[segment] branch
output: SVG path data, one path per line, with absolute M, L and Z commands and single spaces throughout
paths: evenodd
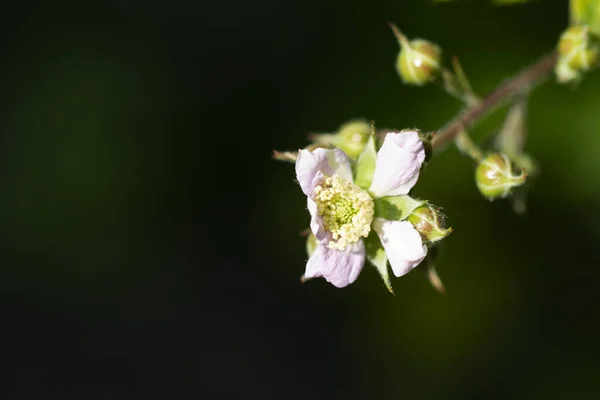
M 434 149 L 438 149 L 448 142 L 456 137 L 461 131 L 465 130 L 477 122 L 484 116 L 515 96 L 531 89 L 531 87 L 548 76 L 553 70 L 558 58 L 556 51 L 545 56 L 535 63 L 502 83 L 493 91 L 480 102 L 469 107 L 466 111 L 462 112 L 442 128 L 433 134 L 432 145 Z

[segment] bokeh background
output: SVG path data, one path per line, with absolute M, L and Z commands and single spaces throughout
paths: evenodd
M 393 67 L 398 47 L 385 21 L 393 21 L 410 36 L 423 36 L 442 45 L 446 55 L 459 55 L 475 89 L 482 94 L 553 47 L 568 22 L 568 1 L 532 1 L 524 5 L 495 7 L 489 2 L 468 0 L 435 5 L 425 1 L 272 0 L 203 2 L 183 0 L 13 2 L 0 11 L 0 335 L 1 399 L 194 399 L 206 398 L 345 399 L 588 399 L 600 396 L 600 312 L 600 215 L 600 72 L 589 75 L 576 90 L 548 81 L 531 96 L 527 150 L 541 163 L 542 173 L 531 187 L 528 216 L 518 217 L 506 201 L 490 203 L 479 196 L 473 181 L 473 164 L 451 148 L 440 154 L 425 171 L 413 193 L 443 207 L 455 232 L 443 242 L 438 270 L 447 287 L 447 295 L 436 293 L 419 270 L 392 282 L 397 296 L 389 295 L 374 269 L 366 266 L 358 282 L 340 291 L 322 280 L 299 283 L 306 259 L 301 232 L 308 224 L 305 200 L 294 180 L 293 166 L 270 159 L 272 149 L 291 150 L 306 145 L 306 133 L 334 131 L 342 122 L 359 117 L 376 120 L 378 127 L 436 129 L 460 110 L 460 105 L 435 87 L 415 88 L 402 85 Z M 475 138 L 490 134 L 502 121 L 501 111 L 474 130 Z

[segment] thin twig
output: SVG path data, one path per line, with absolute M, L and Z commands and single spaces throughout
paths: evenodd
M 457 136 L 461 131 L 466 129 L 481 119 L 485 115 L 516 95 L 529 90 L 537 83 L 548 76 L 552 72 L 558 57 L 556 52 L 552 52 L 514 76 L 510 78 L 502 83 L 479 103 L 469 107 L 466 111 L 462 112 L 438 131 L 433 134 L 432 145 L 434 149 L 439 148 Z

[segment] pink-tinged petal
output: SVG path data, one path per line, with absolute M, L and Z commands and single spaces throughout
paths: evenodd
M 335 286 L 341 288 L 353 283 L 357 278 L 363 268 L 365 260 L 365 249 L 363 239 L 349 246 L 343 251 L 331 249 L 324 243 L 320 244 L 307 262 L 304 278 L 306 279 L 322 277 Z
M 350 182 L 353 182 L 351 166 L 348 158 L 343 151 L 336 149 L 327 149 L 319 148 L 311 151 L 304 149 L 299 151 L 296 163 L 296 177 L 305 195 L 310 196 L 314 187 L 318 184 L 317 173 L 320 172 L 327 176 L 337 175 Z
M 310 213 L 311 217 L 310 227 L 312 232 L 318 241 L 321 242 L 327 239 L 327 234 L 323 226 L 323 222 L 322 218 L 318 213 L 317 204 L 309 197 L 307 197 L 307 207 Z
M 299 151 L 295 166 L 297 179 L 305 195 L 309 196 L 312 191 L 312 187 L 315 176 L 320 171 L 322 162 L 326 155 L 326 149 L 317 149 L 312 152 L 311 151 L 303 149 Z
M 352 183 L 353 181 L 353 176 L 351 164 L 348 157 L 342 150 L 338 149 L 328 150 L 327 157 L 327 164 L 323 166 L 323 172 L 329 176 L 336 175 L 345 180 Z
M 421 166 L 425 159 L 425 149 L 417 131 L 404 131 L 402 132 L 391 132 L 386 135 L 384 143 L 378 152 L 373 179 L 370 189 L 371 193 L 376 197 L 395 196 L 407 194 L 416 183 L 418 179 Z
M 378 218 L 373 221 L 373 227 L 380 239 L 385 251 L 395 276 L 398 277 L 405 275 L 418 265 L 427 256 L 427 248 L 423 243 L 419 233 L 409 221 L 389 221 Z

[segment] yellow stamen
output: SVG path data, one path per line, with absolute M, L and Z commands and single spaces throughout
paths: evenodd
M 315 198 L 318 208 L 318 213 L 323 219 L 324 228 L 332 234 L 332 240 L 327 244 L 331 249 L 344 250 L 348 244 L 356 243 L 361 237 L 367 237 L 370 231 L 370 227 L 374 214 L 374 203 L 367 191 L 335 175 L 325 178 L 321 185 L 317 186 L 314 191 Z

